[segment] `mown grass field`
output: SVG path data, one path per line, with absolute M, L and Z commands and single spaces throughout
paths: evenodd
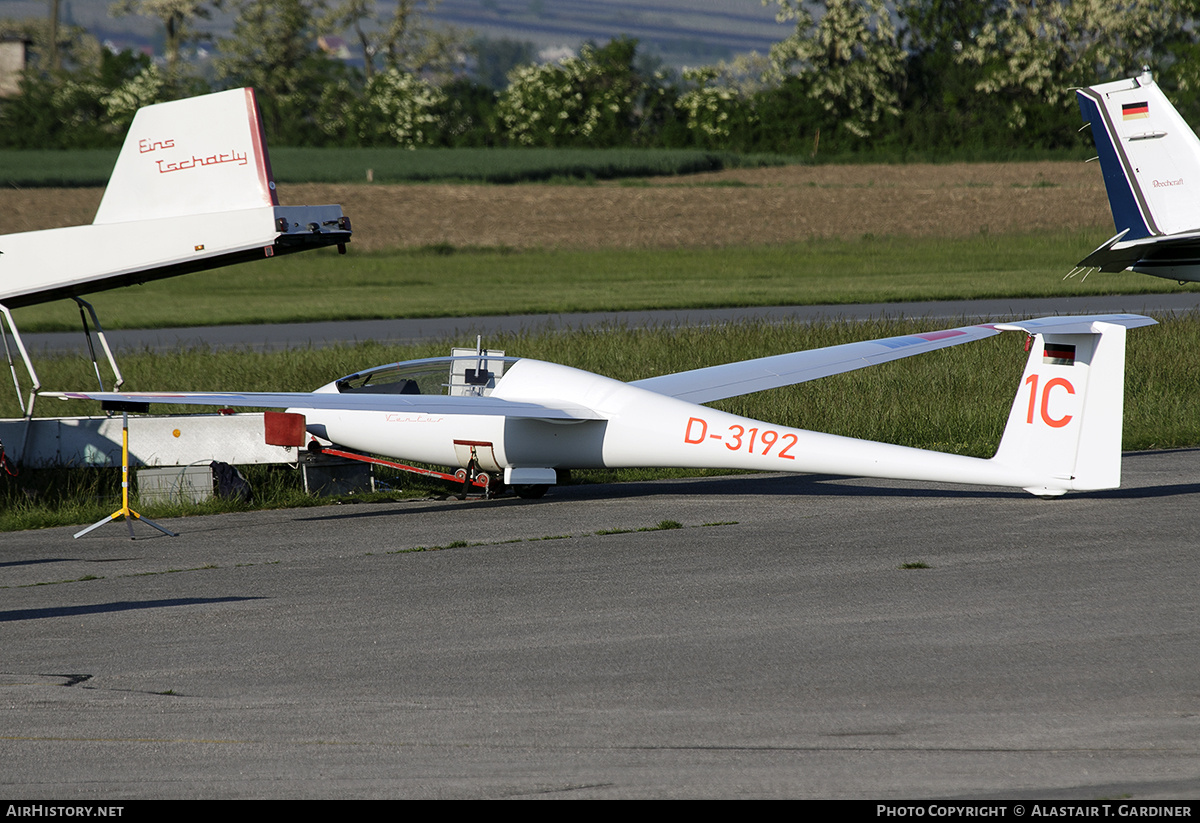
M 107 328 L 143 328 L 386 318 L 857 303 L 974 298 L 1068 296 L 1121 293 L 1136 294 L 1195 288 L 1130 273 L 1065 277 L 1074 262 L 1095 247 L 1091 236 L 1079 232 L 1004 237 L 831 239 L 776 246 L 691 249 L 516 250 L 435 248 L 340 255 L 333 252 L 311 253 L 161 281 L 90 296 Z M 14 312 L 24 332 L 78 329 L 78 312 L 73 302 L 59 301 Z

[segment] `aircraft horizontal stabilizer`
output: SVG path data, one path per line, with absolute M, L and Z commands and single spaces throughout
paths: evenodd
M 1200 232 L 1190 232 L 1167 236 L 1149 237 L 1125 241 L 1126 232 L 1122 232 L 1106 242 L 1077 264 L 1080 268 L 1097 270 L 1110 273 L 1130 270 L 1170 279 L 1189 280 L 1200 273 Z

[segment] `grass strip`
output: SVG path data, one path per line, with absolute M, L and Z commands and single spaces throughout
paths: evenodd
M 864 237 L 854 241 L 821 239 L 787 245 L 704 249 L 533 250 L 436 248 L 370 253 L 315 252 L 220 269 L 91 296 L 106 328 L 142 328 L 394 318 L 856 303 L 1152 293 L 1200 288 L 1127 272 L 1063 279 L 1075 264 L 1104 238 L 1085 233 L 1054 233 L 999 237 L 937 238 Z M 67 300 L 16 310 L 16 320 L 24 332 L 77 330 L 78 310 Z

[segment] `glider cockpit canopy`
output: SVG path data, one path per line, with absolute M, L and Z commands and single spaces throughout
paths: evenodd
M 336 380 L 322 390 L 348 394 L 386 394 L 452 396 L 490 396 L 507 368 L 521 358 L 478 354 L 431 358 L 394 363 L 361 371 Z

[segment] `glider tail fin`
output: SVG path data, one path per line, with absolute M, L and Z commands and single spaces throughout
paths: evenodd
M 126 137 L 93 224 L 112 224 L 241 210 L 278 205 L 261 119 L 253 89 L 244 88 L 144 107 L 137 112 Z
M 1006 330 L 1023 330 L 1032 336 L 1030 355 L 994 462 L 1036 481 L 1025 489 L 1037 495 L 1054 496 L 1066 491 L 1115 488 L 1120 485 L 1126 328 L 1154 323 L 1148 318 L 1126 315 L 1083 318 L 1052 318 L 997 326 Z

